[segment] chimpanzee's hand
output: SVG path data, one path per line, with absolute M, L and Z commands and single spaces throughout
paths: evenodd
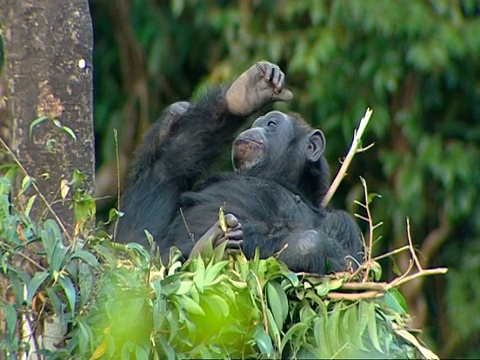
M 226 230 L 221 229 L 220 220 L 217 220 L 215 224 L 205 232 L 195 244 L 190 254 L 190 258 L 193 258 L 199 254 L 203 254 L 207 242 L 211 241 L 214 249 L 224 243 L 225 243 L 225 255 L 232 255 L 240 253 L 243 243 L 243 235 L 242 226 L 238 219 L 231 213 L 224 214 Z
M 293 97 L 292 92 L 284 88 L 284 74 L 277 65 L 264 61 L 256 63 L 246 71 L 236 80 L 235 80 L 226 93 L 226 99 L 228 108 L 231 113 L 235 115 L 246 116 L 257 110 L 270 101 L 290 101 Z

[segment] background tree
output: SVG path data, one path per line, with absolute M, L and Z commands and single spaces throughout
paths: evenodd
M 6 102 L 8 110 L 9 143 L 16 157 L 24 166 L 29 177 L 25 177 L 19 192 L 24 190 L 32 180 L 41 188 L 46 202 L 37 201 L 35 208 L 36 218 L 44 217 L 47 212 L 45 203 L 48 203 L 66 226 L 71 230 L 74 224 L 74 214 L 71 202 L 63 202 L 70 187 L 73 170 L 77 169 L 87 177 L 83 185 L 85 193 L 93 193 L 94 169 L 94 160 L 92 70 L 93 29 L 87 1 L 77 0 L 69 2 L 57 1 L 29 1 L 1 0 L 2 13 L 0 18 L 5 57 L 3 75 L 7 83 Z
M 351 138 L 351 131 L 367 106 L 373 107 L 374 113 L 366 143 L 373 140 L 377 146 L 356 158 L 347 178 L 334 200 L 334 205 L 356 211 L 352 200 L 361 198 L 359 175 L 365 177 L 371 191 L 380 193 L 383 199 L 372 204 L 374 220 L 383 222 L 383 238 L 376 248 L 379 252 L 403 244 L 405 237 L 405 217 L 411 217 L 412 235 L 425 265 L 447 265 L 451 270 L 448 275 L 408 284 L 403 290 L 417 326 L 424 328 L 428 339 L 439 351 L 441 356 L 479 356 L 480 321 L 472 316 L 480 304 L 480 247 L 479 195 L 480 177 L 480 3 L 475 0 L 452 1 L 436 0 L 388 1 L 256 1 L 226 2 L 138 0 L 124 0 L 113 2 L 94 0 L 92 6 L 96 39 L 96 119 L 98 174 L 97 196 L 113 195 L 116 188 L 115 152 L 113 128 L 119 129 L 122 177 L 126 171 L 132 152 L 147 127 L 169 103 L 187 98 L 212 83 L 227 81 L 255 60 L 266 59 L 278 63 L 286 70 L 289 84 L 297 98 L 289 107 L 323 129 L 327 138 L 327 157 L 335 171 Z M 394 270 L 407 267 L 406 258 L 398 263 L 385 263 Z M 107 210 L 112 202 L 104 205 Z
M 9 347 L 2 341 L 2 355 L 14 358 L 21 353 L 25 342 L 29 351 L 52 350 L 62 339 L 67 328 L 57 320 L 66 312 L 59 299 L 58 292 L 74 299 L 75 291 L 72 281 L 78 278 L 65 270 L 71 258 L 77 256 L 82 247 L 71 239 L 84 229 L 93 229 L 94 217 L 94 204 L 91 196 L 94 184 L 93 83 L 92 59 L 93 33 L 88 1 L 84 0 L 65 1 L 0 0 L 1 47 L 0 54 L 1 79 L 0 84 L 1 166 L 2 177 L 1 181 L 2 203 L 0 233 L 1 242 L 0 251 L 3 264 L 0 280 L 0 307 L 1 339 L 14 346 Z M 40 298 L 49 298 L 54 305 L 56 316 L 52 324 L 52 312 L 45 311 L 45 305 L 30 312 L 35 292 L 42 283 L 52 286 Z M 30 218 L 30 214 L 35 221 L 55 218 L 57 222 L 45 222 L 45 228 L 38 227 Z M 9 193 L 10 181 L 18 179 L 15 191 Z M 78 262 L 70 261 L 81 268 Z

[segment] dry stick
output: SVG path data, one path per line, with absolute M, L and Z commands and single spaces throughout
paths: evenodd
M 120 199 L 121 201 L 120 178 L 120 164 L 119 155 L 118 138 L 118 134 L 117 129 L 114 129 L 115 153 L 116 157 L 117 177 L 117 211 L 121 213 L 120 205 L 121 207 Z M 119 221 L 119 217 L 117 217 L 113 230 L 113 242 L 116 242 L 116 238 L 118 225 Z
M 366 150 L 374 144 L 372 144 L 364 148 L 359 148 L 361 138 L 364 132 L 372 114 L 372 110 L 367 107 L 365 114 L 360 121 L 358 130 L 354 130 L 354 136 L 348 152 L 335 178 L 322 201 L 321 204 L 322 208 L 327 206 L 342 180 L 345 176 L 348 168 L 355 154 Z
M 388 289 L 392 288 L 396 288 L 403 284 L 408 282 L 414 279 L 421 277 L 433 275 L 445 274 L 448 272 L 448 268 L 435 268 L 433 269 L 423 269 L 416 273 L 402 278 L 403 279 L 396 279 L 390 282 L 387 286 Z
M 72 240 L 63 223 L 61 220 L 52 208 L 45 197 L 41 192 L 37 185 L 36 185 L 35 181 L 32 181 L 32 185 L 46 206 L 49 211 L 54 217 L 58 223 L 66 237 L 70 241 Z M 29 176 L 26 170 L 21 163 L 14 153 L 0 136 L 0 141 L 3 146 L 12 157 L 24 174 L 25 176 Z
M 387 257 L 389 257 L 398 253 L 402 252 L 406 250 L 409 250 L 409 246 L 407 245 L 406 245 L 402 247 L 391 251 L 381 255 L 375 257 L 371 260 L 377 261 Z

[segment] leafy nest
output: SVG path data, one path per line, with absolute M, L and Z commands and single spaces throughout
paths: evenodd
M 421 344 L 416 333 L 407 328 L 408 314 L 403 297 L 394 287 L 384 291 L 383 283 L 361 282 L 361 272 L 354 274 L 349 272 L 320 277 L 309 274 L 291 272 L 284 263 L 274 258 L 260 259 L 258 255 L 249 261 L 241 254 L 235 259 L 224 260 L 223 249 L 219 248 L 202 258 L 198 257 L 183 264 L 179 261 L 181 254 L 175 248 L 171 251 L 169 264 L 163 266 L 159 256 L 153 256 L 137 244 L 117 246 L 115 252 L 102 245 L 97 246 L 108 265 L 101 273 L 96 289 L 95 303 L 72 334 L 76 344 L 72 351 L 91 355 L 91 359 L 106 357 L 129 357 L 135 354 L 136 358 L 213 358 L 217 357 L 250 358 L 437 358 Z M 118 247 L 127 258 L 118 261 Z

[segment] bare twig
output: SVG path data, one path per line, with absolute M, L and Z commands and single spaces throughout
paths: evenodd
M 360 121 L 358 130 L 354 130 L 354 134 L 353 139 L 348 152 L 336 176 L 321 203 L 322 208 L 327 206 L 342 180 L 345 176 L 348 168 L 353 158 L 356 153 L 364 151 L 372 146 L 372 144 L 364 148 L 359 148 L 361 142 L 361 138 L 364 132 L 372 114 L 372 110 L 368 108 L 367 109 L 364 116 Z
M 116 172 L 117 180 L 117 211 L 121 213 L 120 205 L 121 207 L 120 198 L 121 200 L 120 179 L 120 164 L 119 155 L 118 138 L 118 134 L 117 129 L 114 129 L 115 152 L 116 156 L 116 166 L 117 174 Z M 117 218 L 113 229 L 113 237 L 112 235 L 113 242 L 116 242 L 116 237 L 119 220 L 119 218 Z
M 34 181 L 32 181 L 32 185 L 42 200 L 49 211 L 56 220 L 58 224 L 61 228 L 66 238 L 71 242 L 71 238 L 62 221 L 54 211 L 51 206 Z M 0 136 L 0 141 L 2 145 L 7 151 L 24 174 L 25 176 L 29 176 L 26 170 L 21 163 L 14 153 Z
M 407 239 L 411 255 L 411 257 L 415 263 L 416 266 L 419 271 L 423 270 L 422 266 L 416 255 L 415 251 L 411 237 L 411 230 L 409 218 L 407 217 L 406 221 L 407 225 Z
M 376 261 L 380 260 L 384 258 L 389 257 L 404 251 L 409 249 L 409 247 L 410 246 L 406 245 L 402 247 L 391 251 L 381 255 L 374 257 L 373 260 Z
M 335 300 L 344 300 L 355 301 L 363 299 L 370 299 L 380 297 L 384 295 L 384 293 L 383 292 L 375 291 L 365 291 L 367 292 L 355 293 L 348 293 L 334 292 L 330 292 L 327 294 L 328 298 Z
M 387 285 L 388 289 L 395 287 L 398 287 L 403 284 L 413 280 L 417 278 L 426 276 L 444 274 L 448 272 L 448 268 L 435 268 L 433 269 L 422 269 L 418 272 L 414 274 L 404 277 L 401 279 L 395 279 L 392 281 Z
M 184 213 L 182 208 L 179 208 L 181 216 L 187 231 L 191 240 L 194 245 L 195 243 L 195 237 L 194 233 L 192 233 L 185 218 Z

